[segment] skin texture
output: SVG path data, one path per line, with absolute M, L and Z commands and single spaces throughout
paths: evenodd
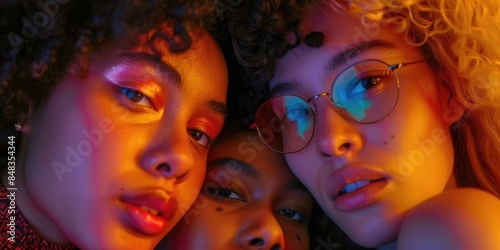
M 193 206 L 187 213 L 183 219 L 156 249 L 268 249 L 279 244 L 282 249 L 307 249 L 309 245 L 306 217 L 310 215 L 313 204 L 312 197 L 288 169 L 283 157 L 258 142 L 258 135 L 254 132 L 240 132 L 222 140 L 211 149 L 209 156 L 209 165 L 203 189 Z M 243 167 L 244 163 L 253 167 Z
M 227 75 L 225 62 L 219 47 L 208 33 L 201 32 L 188 51 L 178 54 L 170 53 L 165 44 L 157 46 L 162 64 L 169 64 L 177 73 L 169 72 L 158 63 L 144 58 L 153 58 L 150 49 L 146 46 L 123 49 L 113 44 L 100 48 L 101 53 L 91 58 L 88 76 L 83 80 L 71 74 L 66 76 L 43 105 L 35 111 L 23 128 L 25 136 L 18 159 L 26 159 L 17 163 L 18 173 L 19 200 L 17 204 L 29 222 L 44 238 L 55 243 L 64 244 L 71 242 L 83 249 L 152 249 L 181 218 L 184 211 L 179 208 L 193 203 L 200 188 L 205 174 L 206 159 L 210 140 L 216 137 L 222 128 L 224 120 L 223 110 L 227 88 Z M 124 197 L 135 196 L 144 192 L 159 193 L 173 210 L 173 215 L 160 232 L 146 232 L 137 228 L 127 212 Z M 134 59 L 124 53 L 143 53 L 140 59 Z M 143 96 L 137 95 L 138 90 Z
M 407 212 L 421 202 L 454 186 L 453 169 L 453 149 L 448 126 L 459 119 L 463 111 L 459 109 L 453 110 L 448 109 L 448 92 L 440 86 L 426 62 L 407 66 L 397 71 L 400 81 L 399 101 L 391 114 L 383 120 L 372 124 L 359 124 L 343 118 L 332 108 L 332 104 L 325 96 L 311 101 L 317 113 L 315 135 L 308 147 L 299 152 L 286 155 L 286 159 L 293 172 L 311 192 L 325 212 L 358 244 L 368 247 L 379 247 L 394 241 Z M 365 59 L 378 59 L 391 64 L 415 61 L 423 59 L 421 52 L 390 31 L 390 27 L 365 28 L 358 18 L 323 9 L 314 8 L 305 17 L 301 30 L 305 34 L 315 31 L 323 32 L 325 36 L 323 45 L 316 49 L 302 44 L 288 53 L 277 65 L 274 79 L 270 82 L 271 94 L 296 94 L 306 99 L 323 92 L 330 92 L 332 82 L 339 72 L 349 65 Z M 362 180 L 373 180 L 367 174 L 385 178 L 382 182 L 372 183 L 352 194 L 348 200 L 340 201 L 335 187 L 340 181 L 343 185 Z M 393 45 L 350 51 L 341 55 L 348 61 L 336 67 L 329 67 L 328 63 L 331 57 L 358 45 L 375 40 L 380 40 Z
M 500 200 L 496 197 L 487 192 L 478 189 L 466 188 L 459 188 L 446 191 L 442 194 L 434 197 L 426 201 L 413 210 L 407 216 L 399 234 L 397 248 L 406 250 L 429 249 L 455 249 L 459 250 L 474 249 L 500 249 L 500 240 L 497 238 L 500 233 L 500 219 L 497 212 L 500 208 Z

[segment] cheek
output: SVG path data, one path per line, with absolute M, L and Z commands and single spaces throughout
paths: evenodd
M 316 199 L 320 198 L 323 194 L 325 190 L 323 188 L 328 177 L 334 169 L 333 167 L 325 166 L 323 164 L 315 152 L 315 148 L 310 145 L 305 149 L 297 153 L 285 155 L 286 160 L 291 170 L 294 174 L 306 187 L 313 195 Z
M 224 249 L 220 246 L 216 246 L 217 242 L 220 244 L 227 242 L 227 238 L 231 237 L 232 233 L 238 231 L 232 227 L 230 223 L 234 221 L 226 215 L 222 214 L 224 209 L 213 201 L 203 195 L 200 195 L 184 216 L 175 227 L 168 235 L 170 243 L 166 249 Z M 221 221 L 224 221 L 224 226 L 221 226 Z
M 311 171 L 310 167 L 315 167 L 310 164 L 306 164 L 307 162 L 305 156 L 305 155 L 299 153 L 296 153 L 292 154 L 286 154 L 285 157 L 287 163 L 290 169 L 297 178 L 303 183 L 307 186 L 309 186 L 308 184 L 314 180 L 316 175 L 315 171 Z
M 205 196 L 198 196 L 204 177 L 204 171 L 201 173 L 192 173 L 187 180 L 182 183 L 175 186 L 173 191 L 178 200 L 178 207 L 177 212 L 170 222 L 171 223 L 167 229 L 168 241 L 169 247 L 166 249 L 175 248 L 180 246 L 184 247 L 198 244 L 203 235 L 203 232 L 211 232 L 207 218 L 212 218 L 206 215 L 210 204 Z
M 285 158 L 287 163 L 292 171 L 299 179 L 302 178 L 305 180 L 313 178 L 317 174 L 316 171 L 310 171 L 316 166 L 310 162 L 316 162 L 317 155 L 311 152 L 311 146 L 308 147 L 297 153 L 289 154 L 285 154 Z
M 55 90 L 45 105 L 39 109 L 36 117 L 32 125 L 31 133 L 29 139 L 25 165 L 28 188 L 31 187 L 33 192 L 38 193 L 34 196 L 42 195 L 53 192 L 60 193 L 63 186 L 71 187 L 73 185 L 67 185 L 69 180 L 65 181 L 66 177 L 76 178 L 77 175 L 69 175 L 77 169 L 82 169 L 86 159 L 81 156 L 90 156 L 92 148 L 85 140 L 82 130 L 90 131 L 92 126 L 83 114 L 84 108 L 80 101 L 82 96 L 81 92 L 70 84 L 62 84 L 59 88 Z M 41 184 L 40 188 L 31 185 Z M 42 189 L 44 192 L 39 193 Z
M 309 245 L 309 235 L 306 227 L 302 228 L 292 228 L 284 229 L 285 239 L 285 244 L 287 248 L 291 246 L 291 249 L 307 249 Z
M 436 99 L 422 94 L 426 98 L 413 99 L 406 106 L 411 107 L 404 113 L 400 112 L 395 119 L 406 122 L 394 126 L 396 129 L 392 133 L 391 138 L 388 138 L 390 147 L 395 148 L 394 153 L 399 147 L 399 151 L 395 156 L 401 162 L 412 167 L 415 171 L 420 168 L 428 168 L 432 171 L 437 171 L 453 164 L 453 148 L 452 141 L 448 126 L 444 120 L 439 103 Z M 434 168 L 429 168 L 429 166 L 434 166 Z
M 205 165 L 202 166 L 198 161 L 197 164 L 192 170 L 192 171 L 186 180 L 175 187 L 176 196 L 179 200 L 179 211 L 178 215 L 183 216 L 186 211 L 191 208 L 189 215 L 186 219 L 193 215 L 199 214 L 199 211 L 203 210 L 210 205 L 209 201 L 204 195 L 199 195 L 203 182 L 205 175 L 206 170 Z M 204 163 L 204 161 L 199 161 L 202 162 Z

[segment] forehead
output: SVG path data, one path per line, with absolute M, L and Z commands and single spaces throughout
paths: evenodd
M 208 32 L 204 32 L 200 37 L 195 38 L 190 49 L 184 52 L 175 54 L 167 52 L 167 54 L 162 57 L 162 61 L 170 64 L 178 70 L 184 83 L 189 81 L 190 85 L 184 88 L 194 96 L 200 96 L 205 95 L 208 93 L 216 95 L 218 100 L 225 100 L 226 98 L 228 76 L 226 64 L 224 57 L 219 47 L 213 38 Z M 216 91 L 221 88 L 224 91 Z
M 300 27 L 301 33 L 305 36 L 312 32 L 320 32 L 324 34 L 323 44 L 317 48 L 313 48 L 308 46 L 302 42 L 299 46 L 288 52 L 282 59 L 278 61 L 273 80 L 270 83 L 271 87 L 278 82 L 298 82 L 310 84 L 315 83 L 322 83 L 329 85 L 331 81 L 325 81 L 336 76 L 332 73 L 337 73 L 348 65 L 361 60 L 370 59 L 377 59 L 392 63 L 397 63 L 397 61 L 408 58 L 420 58 L 420 51 L 406 42 L 403 37 L 395 33 L 392 26 L 384 24 L 367 26 L 362 23 L 358 17 L 346 12 L 339 12 L 323 5 L 317 5 L 303 13 L 304 20 Z M 358 45 L 369 43 L 377 40 L 379 44 L 389 44 L 392 46 L 373 47 L 374 49 L 365 50 L 361 52 L 355 57 L 350 57 L 355 49 Z M 328 66 L 330 61 L 334 56 L 349 58 L 343 65 L 339 65 L 339 68 L 332 68 Z
M 283 155 L 275 152 L 270 149 L 261 142 L 257 134 L 253 132 L 239 132 L 217 142 L 211 149 L 208 156 L 208 162 L 223 158 L 231 158 L 245 163 L 251 166 L 261 173 L 261 176 L 268 177 L 281 176 L 283 180 L 295 180 L 295 177 L 291 173 L 286 163 Z M 221 167 L 229 167 L 227 166 L 218 166 Z

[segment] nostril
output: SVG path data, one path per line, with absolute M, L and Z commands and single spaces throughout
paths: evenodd
M 161 172 L 161 173 L 165 175 L 166 174 L 170 174 L 172 170 L 172 168 L 169 164 L 165 163 L 160 164 L 157 168 L 157 170 Z
M 281 248 L 279 244 L 277 243 L 270 248 L 272 250 L 280 250 Z
M 266 243 L 265 242 L 262 238 L 255 238 L 253 239 L 248 243 L 252 246 L 262 246 Z
M 346 143 L 348 142 L 344 143 L 339 147 L 339 151 L 342 152 L 344 152 L 350 149 L 351 147 L 351 143 Z

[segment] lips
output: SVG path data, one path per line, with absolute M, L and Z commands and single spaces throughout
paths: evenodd
M 362 180 L 347 184 L 339 191 L 338 196 L 340 196 L 344 194 L 353 192 L 369 184 L 379 181 L 385 180 L 385 178 L 381 178 L 383 179 L 369 180 Z
M 124 203 L 124 210 L 130 226 L 135 229 L 135 230 L 148 235 L 157 235 L 162 233 L 167 228 L 169 220 L 171 220 L 177 211 L 178 206 L 178 202 L 175 197 L 170 195 L 165 191 L 161 189 L 152 189 L 138 193 L 123 195 L 120 200 Z
M 329 197 L 331 198 L 336 208 L 340 210 L 345 211 L 360 209 L 373 203 L 381 196 L 383 189 L 387 186 L 389 179 L 385 174 L 368 168 L 356 167 L 346 167 L 338 170 L 331 175 L 327 182 L 327 187 Z

